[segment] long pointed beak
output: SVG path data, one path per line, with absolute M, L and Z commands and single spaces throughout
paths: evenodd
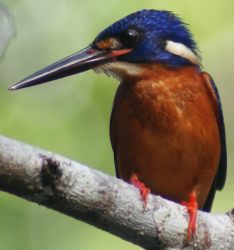
M 55 80 L 61 78 L 82 72 L 96 67 L 102 64 L 114 61 L 118 57 L 130 53 L 133 49 L 125 49 L 110 51 L 104 51 L 93 49 L 90 46 L 78 52 L 55 63 L 42 69 L 19 82 L 10 87 L 9 90 L 17 90 L 23 88 L 29 87 L 40 84 Z

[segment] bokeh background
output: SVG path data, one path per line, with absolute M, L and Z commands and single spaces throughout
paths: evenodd
M 39 69 L 84 47 L 89 44 L 99 31 L 118 19 L 134 11 L 145 8 L 164 9 L 172 10 L 189 23 L 202 53 L 204 69 L 211 73 L 217 83 L 222 99 L 227 133 L 228 155 L 228 164 L 229 168 L 227 182 L 224 190 L 217 194 L 214 204 L 213 212 L 225 212 L 234 205 L 233 163 L 234 142 L 234 118 L 233 114 L 234 104 L 234 54 L 233 50 L 234 38 L 234 17 L 233 12 L 234 0 L 221 0 L 127 0 L 123 1 L 115 0 L 108 1 L 104 0 L 39 0 L 1 0 L 2 3 L 8 6 L 15 17 L 17 33 L 0 62 L 0 130 L 2 134 L 64 155 L 87 165 L 105 172 L 114 175 L 114 167 L 112 153 L 109 140 L 109 120 L 113 98 L 117 85 L 117 81 L 102 75 L 96 75 L 91 71 L 54 82 L 16 92 L 8 92 L 7 87 L 12 84 Z M 0 250 L 35 250 L 114 249 L 136 250 L 140 248 L 107 233 L 63 215 L 45 208 L 5 193 L 0 193 Z

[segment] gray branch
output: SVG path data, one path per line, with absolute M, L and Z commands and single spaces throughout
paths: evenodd
M 147 250 L 154 249 L 234 249 L 234 210 L 225 215 L 215 215 L 202 212 L 199 212 L 197 222 L 197 231 L 192 241 L 187 245 L 186 239 L 188 220 L 188 215 L 184 207 L 156 196 L 150 195 L 146 210 L 143 209 L 143 205 L 139 195 L 139 191 L 134 187 L 118 179 L 89 168 L 59 155 L 24 144 L 0 135 L 0 190 L 8 192 L 58 211 L 93 225 L 140 246 Z

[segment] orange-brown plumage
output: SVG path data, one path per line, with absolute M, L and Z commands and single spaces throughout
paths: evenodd
M 128 182 L 133 173 L 137 174 L 142 182 L 151 189 L 152 193 L 161 195 L 174 201 L 179 202 L 188 200 L 191 192 L 196 192 L 199 208 L 203 207 L 209 193 L 219 165 L 221 147 L 218 124 L 216 114 L 216 104 L 213 91 L 208 82 L 203 74 L 199 72 L 195 66 L 189 66 L 178 69 L 174 69 L 158 64 L 142 66 L 144 69 L 141 75 L 121 83 L 118 89 L 114 103 L 111 121 L 111 140 L 114 152 L 117 171 L 119 176 Z

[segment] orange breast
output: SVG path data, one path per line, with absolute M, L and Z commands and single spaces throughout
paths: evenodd
M 111 139 L 116 161 L 116 165 L 120 177 L 127 181 L 133 173 L 136 173 L 143 182 L 150 188 L 152 193 L 157 194 L 178 202 L 188 200 L 188 196 L 192 191 L 196 192 L 200 209 L 204 204 L 208 195 L 217 170 L 220 156 L 220 145 L 219 132 L 214 107 L 214 103 L 210 100 L 210 96 L 204 83 L 202 76 L 195 67 L 187 67 L 183 69 L 174 70 L 156 65 L 156 68 L 146 68 L 144 76 L 120 84 L 116 96 L 113 109 L 111 123 Z

